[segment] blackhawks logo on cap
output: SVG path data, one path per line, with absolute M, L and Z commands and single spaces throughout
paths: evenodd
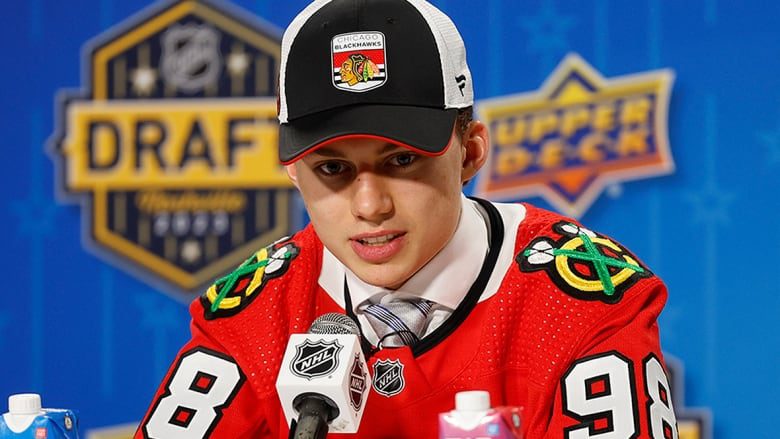
M 378 32 L 360 32 L 336 35 L 333 39 L 331 44 L 332 60 L 333 84 L 339 89 L 356 92 L 371 90 L 385 84 L 387 77 L 387 71 L 384 33 Z
M 58 128 L 51 141 L 50 152 L 56 164 L 59 194 L 82 204 L 85 240 L 90 246 L 128 270 L 176 292 L 192 292 L 240 262 L 245 255 L 291 232 L 290 199 L 293 190 L 277 158 L 278 128 L 274 95 L 281 52 L 278 32 L 226 8 L 206 1 L 181 0 L 161 3 L 89 42 L 83 56 L 86 83 L 81 90 L 60 94 Z

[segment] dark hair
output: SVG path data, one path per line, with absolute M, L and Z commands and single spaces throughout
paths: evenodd
M 469 125 L 473 120 L 473 105 L 468 107 L 457 109 L 457 115 L 456 122 L 457 130 L 462 140 L 467 130 Z

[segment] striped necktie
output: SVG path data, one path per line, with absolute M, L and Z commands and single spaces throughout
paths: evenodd
M 428 318 L 433 306 L 433 302 L 421 299 L 404 300 L 385 303 L 371 304 L 363 308 L 366 317 L 379 338 L 379 347 L 398 347 L 406 345 L 412 346 L 419 341 L 427 325 Z

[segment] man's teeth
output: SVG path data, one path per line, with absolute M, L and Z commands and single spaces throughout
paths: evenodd
M 365 238 L 359 240 L 362 244 L 367 245 L 381 245 L 385 244 L 399 235 L 384 235 L 384 236 Z

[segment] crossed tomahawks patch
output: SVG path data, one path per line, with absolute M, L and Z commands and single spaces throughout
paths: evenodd
M 283 238 L 254 254 L 230 274 L 219 279 L 200 298 L 207 320 L 232 316 L 236 314 L 248 306 L 265 286 L 268 280 L 279 277 L 286 273 L 292 261 L 298 254 L 300 250 L 296 244 L 287 238 Z
M 640 279 L 652 276 L 651 272 L 637 260 L 627 249 L 607 238 L 567 221 L 561 221 L 552 226 L 552 230 L 561 236 L 558 240 L 548 237 L 539 237 L 530 242 L 528 246 L 516 256 L 516 261 L 523 272 L 530 272 L 544 270 L 552 281 L 565 293 L 582 300 L 598 300 L 611 304 L 619 302 L 625 292 Z

